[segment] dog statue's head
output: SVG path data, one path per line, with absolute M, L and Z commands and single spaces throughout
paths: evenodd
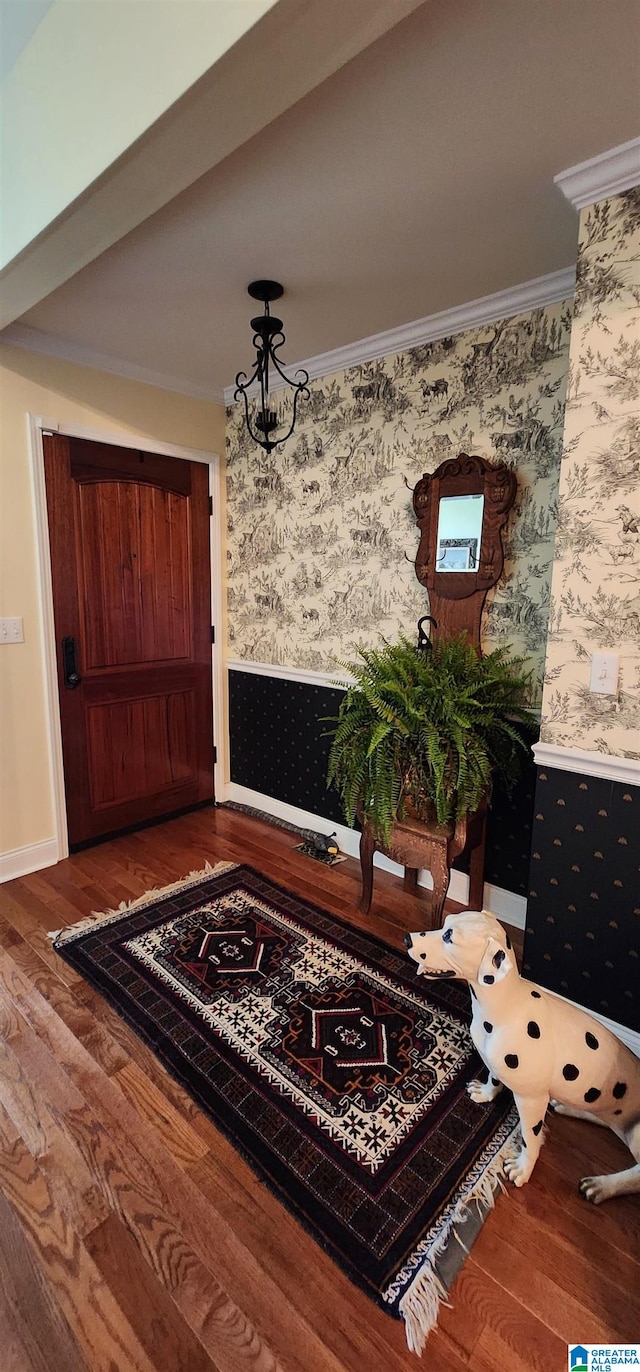
M 496 917 L 486 911 L 478 912 L 473 911 L 447 915 L 442 929 L 426 932 L 408 933 L 403 939 L 410 956 L 417 964 L 417 973 L 435 979 L 460 978 L 469 982 L 492 984 L 501 981 L 516 964 L 508 937 Z

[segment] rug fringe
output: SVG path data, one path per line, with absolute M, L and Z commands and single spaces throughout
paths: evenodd
M 48 932 L 48 938 L 55 947 L 60 947 L 86 932 L 97 924 L 105 924 L 121 919 L 123 915 L 145 907 L 176 892 L 197 884 L 204 879 L 234 869 L 238 864 L 234 862 L 220 862 L 212 866 L 207 860 L 203 868 L 189 872 L 186 877 L 163 887 L 148 890 L 141 896 L 128 901 L 122 901 L 118 907 L 102 912 L 93 912 L 83 920 L 57 930 Z
M 432 1266 L 424 1264 L 399 1305 L 404 1320 L 408 1350 L 420 1356 L 424 1348 L 429 1333 L 436 1324 L 441 1304 L 451 1305 L 447 1298 L 447 1292 Z
M 504 1163 L 514 1153 L 514 1130 L 481 1176 L 469 1194 L 459 1201 L 446 1227 L 433 1246 L 399 1303 L 399 1309 L 404 1321 L 408 1350 L 420 1356 L 424 1350 L 429 1334 L 437 1322 L 441 1304 L 451 1307 L 446 1290 L 437 1273 L 436 1263 L 454 1235 L 468 1252 L 456 1229 L 468 1220 L 471 1205 L 475 1202 L 480 1214 L 493 1208 L 498 1190 L 507 1191 L 502 1179 Z

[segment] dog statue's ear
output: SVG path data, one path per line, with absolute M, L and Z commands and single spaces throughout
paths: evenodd
M 490 985 L 502 980 L 513 965 L 510 956 L 493 936 L 487 940 L 486 947 L 478 969 L 477 979 L 480 985 L 485 984 Z

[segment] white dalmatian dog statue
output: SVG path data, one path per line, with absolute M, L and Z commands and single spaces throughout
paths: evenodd
M 467 1088 L 474 1102 L 491 1102 L 504 1086 L 512 1090 L 520 1120 L 522 1143 L 516 1156 L 505 1164 L 506 1176 L 519 1188 L 529 1180 L 542 1145 L 544 1119 L 550 1103 L 557 1112 L 607 1125 L 628 1145 L 637 1164 L 615 1174 L 582 1178 L 579 1188 L 584 1197 L 595 1203 L 626 1193 L 640 1192 L 640 1060 L 606 1028 L 581 1010 L 520 976 L 508 935 L 494 916 L 483 911 L 447 915 L 442 929 L 405 935 L 404 943 L 420 974 L 432 979 L 461 978 L 469 983 L 472 999 L 471 1037 L 490 1074 L 487 1082 L 472 1081 Z

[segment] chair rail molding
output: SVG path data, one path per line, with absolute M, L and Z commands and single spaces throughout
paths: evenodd
M 640 761 L 636 759 L 616 756 L 545 743 L 541 741 L 533 745 L 534 758 L 537 766 L 566 771 L 576 774 L 598 777 L 628 785 L 640 786 Z
M 334 689 L 346 689 L 354 680 L 341 670 L 338 678 L 330 674 L 311 669 L 292 667 L 240 659 L 227 659 L 225 664 L 228 670 L 260 675 Z

